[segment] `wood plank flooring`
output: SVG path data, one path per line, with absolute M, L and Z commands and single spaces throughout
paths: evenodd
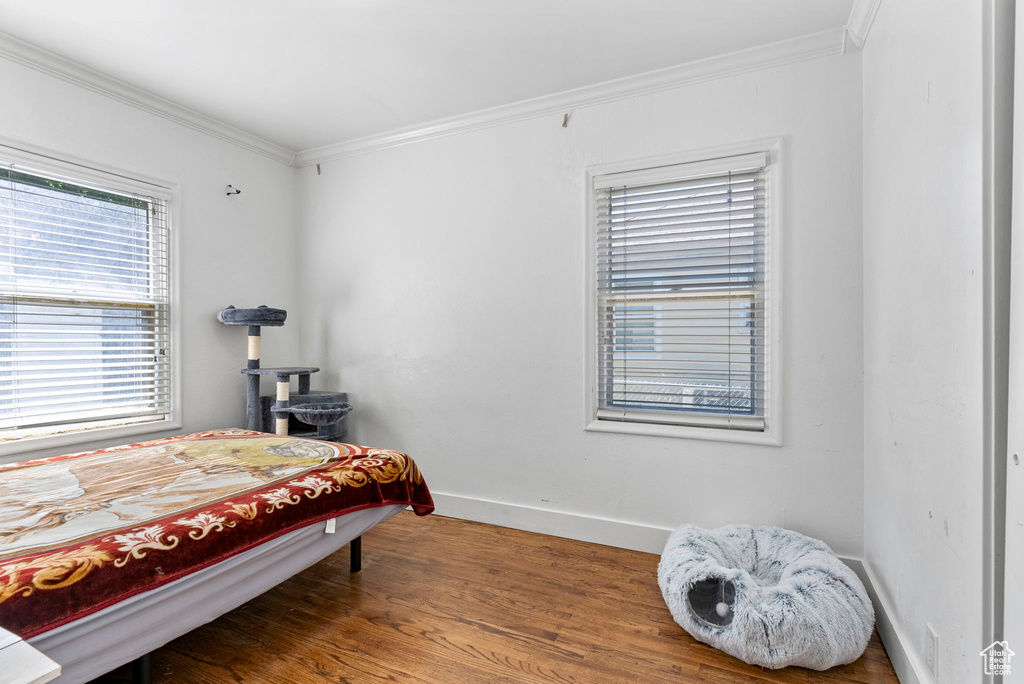
M 155 684 L 207 684 L 213 682 L 243 682 L 248 684 L 391 683 L 436 684 L 544 683 L 623 684 L 769 682 L 819 684 L 899 684 L 876 633 L 865 655 L 855 663 L 822 673 L 798 668 L 772 671 L 750 666 L 692 639 L 675 624 L 661 597 L 656 578 L 658 556 L 436 516 L 420 519 L 405 511 L 364 535 L 362 573 L 350 575 L 346 548 L 223 617 L 180 638 L 153 653 Z M 130 675 L 125 668 L 93 683 L 124 681 Z

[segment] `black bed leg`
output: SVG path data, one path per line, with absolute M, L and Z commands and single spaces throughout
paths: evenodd
M 360 536 L 353 539 L 350 543 L 350 571 L 354 573 L 361 571 L 361 536 Z
M 150 652 L 132 661 L 132 680 L 133 684 L 152 684 L 152 658 Z

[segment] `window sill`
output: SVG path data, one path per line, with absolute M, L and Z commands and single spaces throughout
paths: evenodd
M 0 457 L 16 456 L 20 454 L 31 454 L 38 451 L 54 449 L 88 443 L 103 442 L 152 433 L 164 432 L 181 428 L 183 424 L 173 416 L 158 420 L 128 424 L 100 426 L 59 433 L 9 439 L 0 442 Z M 6 457 L 4 461 L 11 461 Z
M 585 431 L 665 437 L 725 442 L 782 447 L 781 436 L 772 431 L 750 431 L 718 428 L 606 420 L 593 420 L 585 427 Z

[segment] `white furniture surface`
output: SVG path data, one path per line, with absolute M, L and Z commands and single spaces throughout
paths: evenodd
M 0 628 L 0 684 L 40 684 L 51 681 L 61 673 L 61 668 L 58 664 L 16 635 Z

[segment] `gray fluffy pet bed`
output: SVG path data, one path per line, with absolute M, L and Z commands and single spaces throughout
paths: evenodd
M 693 637 L 748 663 L 774 669 L 794 665 L 819 670 L 855 661 L 866 649 L 874 624 L 874 611 L 861 581 L 823 542 L 781 528 L 732 525 L 713 530 L 687 525 L 675 531 L 667 543 L 659 565 L 659 586 L 675 621 Z

